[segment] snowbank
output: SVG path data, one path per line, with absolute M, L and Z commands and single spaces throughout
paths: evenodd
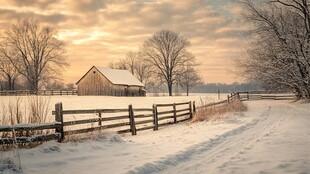
M 249 105 L 249 111 L 242 113 L 230 113 L 229 119 L 191 124 L 182 123 L 162 128 L 158 131 L 145 131 L 136 136 L 126 136 L 104 133 L 95 140 L 89 140 L 82 142 L 73 142 L 60 144 L 55 142 L 48 142 L 36 148 L 19 150 L 22 168 L 24 173 L 70 173 L 186 173 L 310 173 L 310 133 L 309 104 L 291 103 L 287 101 L 250 101 L 245 103 Z M 9 156 L 12 152 L 2 152 L 2 156 Z M 4 174 L 12 171 L 4 170 Z

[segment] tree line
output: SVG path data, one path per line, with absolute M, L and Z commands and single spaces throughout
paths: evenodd
M 0 36 L 0 89 L 16 90 L 16 83 L 19 89 L 22 87 L 30 90 L 37 91 L 43 87 L 48 88 L 54 87 L 56 88 L 65 87 L 61 80 L 61 73 L 63 69 L 69 65 L 65 56 L 65 46 L 64 42 L 58 39 L 56 29 L 52 27 L 41 25 L 38 21 L 29 19 L 23 19 L 7 28 Z M 188 49 L 191 44 L 186 38 L 177 33 L 167 30 L 161 30 L 145 41 L 138 52 L 129 52 L 124 59 L 119 60 L 118 62 L 109 64 L 110 68 L 127 69 L 149 88 L 155 88 L 165 84 L 168 89 L 170 97 L 173 91 L 173 85 L 177 85 L 185 88 L 188 94 L 191 88 L 200 82 L 200 78 L 195 68 L 197 65 L 195 57 Z M 72 87 L 72 84 L 68 84 L 67 87 Z
M 116 62 L 110 62 L 109 67 L 119 69 L 127 69 L 139 80 L 144 83 L 149 91 L 159 89 L 164 85 L 166 86 L 170 97 L 173 93 L 173 86 L 176 85 L 186 89 L 187 95 L 189 94 L 189 90 L 201 82 L 201 79 L 196 69 L 197 63 L 195 57 L 188 49 L 191 46 L 190 41 L 183 36 L 175 32 L 168 30 L 162 30 L 157 32 L 150 38 L 144 41 L 142 45 L 137 52 L 128 52 L 126 57 Z

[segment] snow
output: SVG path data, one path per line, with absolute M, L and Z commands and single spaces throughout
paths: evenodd
M 128 104 L 132 104 L 133 108 L 152 108 L 152 104 L 177 103 L 192 101 L 196 101 L 196 105 L 200 105 L 202 103 L 206 103 L 215 102 L 219 101 L 217 94 L 198 94 L 190 96 L 175 96 L 171 97 L 167 96 L 153 97 L 154 96 L 140 97 L 126 97 L 104 96 L 39 96 L 49 101 L 50 105 L 48 106 L 49 111 L 48 112 L 49 114 L 46 122 L 51 122 L 55 120 L 55 116 L 52 116 L 52 111 L 55 110 L 55 104 L 61 102 L 62 102 L 64 110 L 75 110 L 82 109 L 80 110 L 93 109 L 121 109 L 128 108 Z M 37 97 L 35 96 L 0 96 L 0 116 L 5 114 L 2 113 L 8 110 L 8 106 L 11 102 L 14 106 L 17 99 L 20 99 L 20 109 L 22 113 L 27 117 L 30 110 L 28 103 L 32 97 Z M 224 93 L 220 95 L 220 100 L 226 99 L 228 95 Z M 0 118 L 0 125 L 2 120 Z M 7 112 L 6 115 L 10 115 Z
M 112 83 L 118 85 L 122 85 L 139 86 L 145 86 L 140 81 L 127 70 L 112 69 L 96 66 L 94 67 L 96 68 Z
M 288 101 L 271 101 L 249 101 L 245 102 L 249 107 L 249 111 L 240 113 L 227 113 L 228 118 L 211 122 L 203 122 L 190 124 L 182 123 L 161 128 L 157 131 L 150 131 L 138 132 L 138 136 L 123 135 L 123 136 L 104 132 L 95 139 L 78 142 L 59 143 L 55 142 L 49 142 L 33 149 L 20 149 L 21 166 L 24 173 L 71 173 L 196 173 L 310 173 L 310 131 L 309 104 L 295 103 Z M 9 156 L 14 152 L 2 152 L 1 156 Z M 2 173 L 11 173 L 11 170 L 5 169 Z M 9 165 L 0 163 L 0 167 Z

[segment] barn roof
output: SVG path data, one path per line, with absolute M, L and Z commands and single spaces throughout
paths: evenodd
M 112 84 L 119 85 L 139 86 L 144 86 L 144 84 L 142 83 L 134 76 L 127 70 L 111 69 L 98 66 L 94 66 L 97 70 L 109 80 Z M 83 77 L 77 82 L 78 83 Z

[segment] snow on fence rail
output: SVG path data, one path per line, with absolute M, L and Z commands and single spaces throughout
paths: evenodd
M 37 91 L 27 90 L 4 90 L 0 91 L 0 96 L 5 96 L 22 95 L 77 95 L 77 91 L 75 90 L 62 90 L 59 89 L 55 90 L 40 90 L 36 92 Z
M 5 136 L 2 138 L 0 138 L 0 145 L 3 144 L 24 143 L 28 143 L 33 142 L 55 140 L 60 140 L 60 134 L 58 133 L 42 134 L 43 130 L 47 130 L 56 129 L 60 127 L 60 123 L 58 122 L 50 122 L 52 123 L 38 124 L 19 124 L 11 126 L 12 125 L 0 125 L 0 133 L 2 133 L 2 137 L 6 131 L 7 134 L 11 132 L 11 136 Z M 42 131 L 41 134 L 37 135 L 25 136 L 28 134 L 33 134 L 34 131 Z
M 113 131 L 120 133 L 127 133 L 131 132 L 132 135 L 136 135 L 138 131 L 152 129 L 156 131 L 163 126 L 189 120 L 192 118 L 192 102 L 190 102 L 167 104 L 154 104 L 152 108 L 134 108 L 130 104 L 128 108 L 120 109 L 99 109 L 77 110 L 63 110 L 62 102 L 55 105 L 55 109 L 52 113 L 55 117 L 55 122 L 42 124 L 21 124 L 13 126 L 0 126 L 0 133 L 5 132 L 12 132 L 12 136 L 9 138 L 0 138 L 0 144 L 25 143 L 29 142 L 55 140 L 56 138 L 60 143 L 67 135 L 72 135 L 91 132 L 106 129 L 114 129 Z M 53 129 L 55 133 L 44 135 L 35 135 L 31 137 L 16 137 L 16 132 L 40 130 L 45 130 L 47 129 Z M 90 118 L 89 114 L 95 115 L 97 118 Z M 73 120 L 67 118 L 75 118 Z M 78 124 L 78 128 L 74 129 Z M 86 116 L 87 118 L 82 118 Z

